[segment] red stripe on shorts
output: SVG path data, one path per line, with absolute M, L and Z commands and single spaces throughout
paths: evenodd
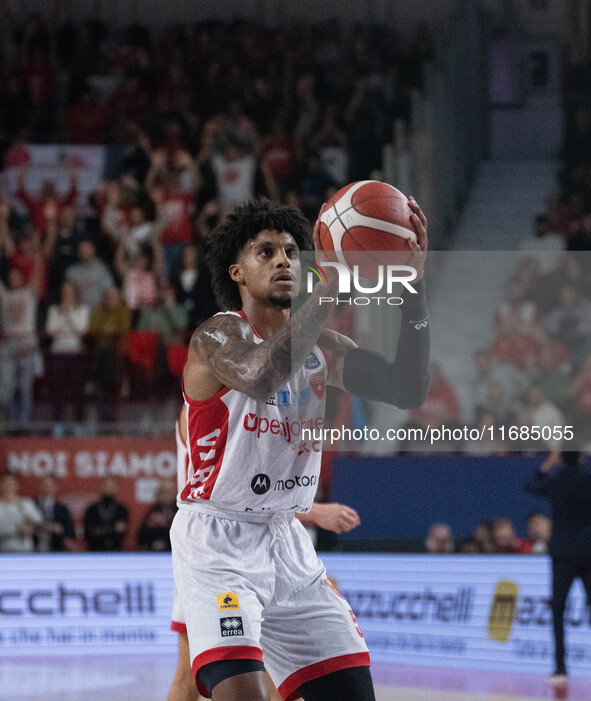
M 263 661 L 263 654 L 261 649 L 253 646 L 235 646 L 221 646 L 206 651 L 197 656 L 192 663 L 192 670 L 197 686 L 199 693 L 205 698 L 211 698 L 207 691 L 199 681 L 197 675 L 200 668 L 209 663 L 219 661 L 235 659 L 247 659 Z
M 292 701 L 299 698 L 297 691 L 303 683 L 313 680 L 339 670 L 357 667 L 365 667 L 370 666 L 370 662 L 369 653 L 365 652 L 334 657 L 311 665 L 299 670 L 288 677 L 278 688 L 279 693 L 285 701 Z

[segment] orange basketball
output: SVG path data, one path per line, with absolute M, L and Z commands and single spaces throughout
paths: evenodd
M 373 277 L 373 270 L 378 264 L 393 262 L 405 264 L 412 254 L 408 240 L 416 241 L 416 232 L 411 220 L 412 211 L 404 194 L 394 187 L 386 183 L 370 180 L 354 182 L 340 189 L 322 208 L 319 215 L 320 225 L 320 241 L 323 250 L 327 252 L 329 258 L 345 264 L 351 269 L 357 264 L 362 277 Z

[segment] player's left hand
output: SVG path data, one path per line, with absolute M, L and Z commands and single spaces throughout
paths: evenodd
M 323 211 L 324 203 L 320 210 L 319 215 L 314 225 L 313 230 L 313 238 L 314 248 L 315 252 L 319 252 L 323 250 L 321 245 L 320 238 L 320 215 Z
M 417 270 L 416 282 L 422 279 L 424 272 L 424 268 L 428 246 L 427 219 L 415 199 L 411 196 L 408 200 L 408 204 L 412 211 L 411 220 L 417 235 L 417 241 L 409 240 L 409 245 L 413 252 L 413 254 L 407 263 Z
M 316 513 L 314 514 L 316 524 L 321 528 L 338 533 L 349 532 L 360 524 L 360 519 L 358 514 L 355 509 L 338 503 L 331 503 L 327 504 L 315 504 L 314 506 Z

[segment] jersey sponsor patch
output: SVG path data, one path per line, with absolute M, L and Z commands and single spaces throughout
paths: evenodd
M 220 628 L 222 637 L 239 636 L 244 636 L 242 617 L 226 617 L 220 619 Z
M 239 602 L 237 594 L 233 592 L 225 592 L 227 593 L 217 594 L 217 601 L 219 610 L 239 609 Z
M 318 399 L 322 399 L 325 393 L 325 377 L 323 373 L 316 373 L 309 376 L 308 380 L 311 388 L 313 392 Z
M 251 488 L 254 493 L 259 495 L 264 494 L 269 491 L 270 487 L 270 479 L 268 475 L 261 473 L 256 475 L 251 481 Z
M 318 358 L 315 353 L 311 351 L 304 362 L 305 368 L 310 370 L 315 369 L 320 366 L 320 362 Z

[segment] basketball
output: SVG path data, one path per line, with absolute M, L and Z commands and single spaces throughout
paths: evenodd
M 320 244 L 328 259 L 346 264 L 351 270 L 355 264 L 364 278 L 374 277 L 377 264 L 393 262 L 406 265 L 412 253 L 408 240 L 416 241 L 416 233 L 411 220 L 412 211 L 404 194 L 391 185 L 379 181 L 367 180 L 352 183 L 342 188 L 322 207 L 319 215 L 320 225 Z

